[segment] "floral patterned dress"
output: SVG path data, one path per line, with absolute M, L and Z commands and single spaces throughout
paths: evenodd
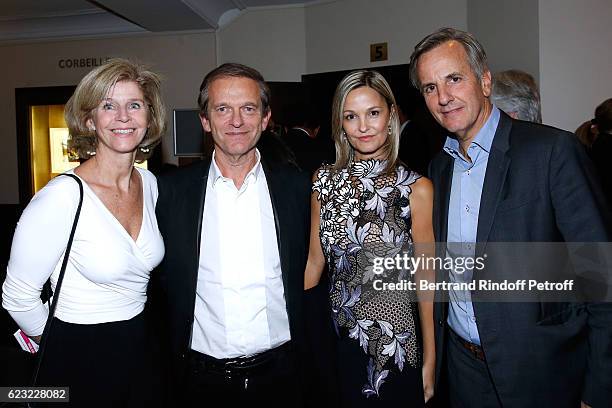
M 327 166 L 318 170 L 313 187 L 321 204 L 320 219 L 320 237 L 330 274 L 330 297 L 333 320 L 340 338 L 349 339 L 357 345 L 356 349 L 366 363 L 354 373 L 348 369 L 349 375 L 360 376 L 355 384 L 362 384 L 359 397 L 380 397 L 385 391 L 385 383 L 399 380 L 393 379 L 408 368 L 420 368 L 422 363 L 418 324 L 418 312 L 415 293 L 407 290 L 376 290 L 374 281 L 397 282 L 411 278 L 410 269 L 387 269 L 381 273 L 380 268 L 375 268 L 376 258 L 394 258 L 397 254 L 410 253 L 412 246 L 410 200 L 411 186 L 420 176 L 400 165 L 390 174 L 383 173 L 386 162 L 375 160 L 365 160 L 352 163 L 348 168 L 334 172 Z M 339 360 L 340 367 L 346 363 Z

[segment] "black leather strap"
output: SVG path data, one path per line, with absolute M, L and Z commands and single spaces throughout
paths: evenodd
M 36 385 L 38 375 L 41 365 L 55 311 L 59 297 L 60 291 L 64 276 L 69 256 L 81 210 L 83 199 L 83 186 L 81 181 L 76 175 L 63 173 L 58 176 L 67 176 L 72 178 L 78 183 L 80 195 L 78 205 L 72 227 L 64 255 L 62 264 L 53 296 L 53 300 L 49 309 L 49 313 L 41 339 L 40 346 L 37 355 L 37 359 L 31 382 L 32 387 Z

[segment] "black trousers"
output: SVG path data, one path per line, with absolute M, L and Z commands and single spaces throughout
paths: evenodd
M 500 408 L 501 404 L 499 400 L 486 362 L 478 358 L 461 344 L 457 334 L 448 329 L 446 345 L 447 377 L 450 406 L 452 408 L 471 408 L 475 407 L 484 408 Z
M 296 351 L 288 344 L 263 353 L 252 358 L 227 359 L 221 360 L 193 351 L 188 355 L 187 371 L 185 377 L 185 389 L 180 393 L 183 398 L 183 406 L 196 407 L 209 407 L 213 406 L 236 407 L 254 406 L 273 407 L 300 407 L 304 404 Z
M 150 337 L 147 333 L 144 312 L 129 320 L 97 324 L 77 324 L 67 323 L 55 318 L 53 322 L 37 383 L 38 386 L 69 386 L 69 404 L 60 403 L 61 407 L 154 407 L 162 400 L 152 392 L 161 389 L 160 383 L 150 351 Z M 58 404 L 48 404 L 54 407 Z

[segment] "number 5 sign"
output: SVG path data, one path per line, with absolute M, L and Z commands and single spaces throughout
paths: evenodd
M 370 61 L 373 62 L 380 61 L 384 61 L 388 59 L 388 45 L 385 41 L 385 43 L 378 43 L 370 45 Z

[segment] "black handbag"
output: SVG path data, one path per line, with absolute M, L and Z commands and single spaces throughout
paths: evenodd
M 83 199 L 83 186 L 81 181 L 75 174 L 65 174 L 65 173 L 58 176 L 67 176 L 72 178 L 78 183 L 80 195 L 78 205 L 69 238 L 67 244 L 57 282 L 53 295 L 48 317 L 45 325 L 38 350 L 34 369 L 30 385 L 35 387 L 43 359 L 48 337 L 50 332 L 55 311 L 60 294 L 60 290 L 63 280 L 73 241 L 81 210 Z M 46 286 L 49 288 L 50 291 L 50 286 Z

